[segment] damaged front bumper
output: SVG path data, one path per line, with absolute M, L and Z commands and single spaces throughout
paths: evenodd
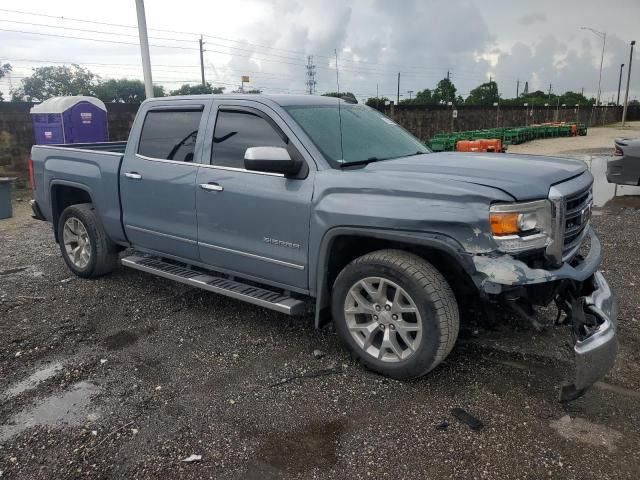
M 558 269 L 550 270 L 531 268 L 523 262 L 507 255 L 490 257 L 477 255 L 473 259 L 476 270 L 474 281 L 483 294 L 489 298 L 502 298 L 535 288 L 546 287 L 550 293 L 549 302 L 554 299 L 560 310 L 566 312 L 566 322 L 571 324 L 574 343 L 575 375 L 568 384 L 561 387 L 560 394 L 560 401 L 570 401 L 582 395 L 586 389 L 608 373 L 614 364 L 617 351 L 617 306 L 614 295 L 603 275 L 597 270 L 601 260 L 601 244 L 591 228 L 588 233 L 591 244 L 590 251 L 583 260 L 563 263 Z

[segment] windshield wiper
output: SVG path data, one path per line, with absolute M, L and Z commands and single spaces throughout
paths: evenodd
M 385 160 L 374 156 L 375 157 L 370 157 L 367 159 L 348 162 L 345 162 L 340 164 L 340 168 L 362 165 L 366 165 L 370 163 L 378 161 Z
M 417 152 L 407 155 L 394 156 L 390 157 L 381 158 L 374 156 L 364 160 L 360 160 L 349 162 L 345 162 L 340 164 L 340 168 L 362 165 L 367 165 L 367 164 L 379 161 L 390 160 L 418 155 L 427 154 L 428 152 L 417 151 Z

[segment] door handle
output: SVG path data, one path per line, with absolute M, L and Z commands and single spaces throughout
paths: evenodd
M 222 186 L 215 182 L 208 182 L 210 183 L 199 184 L 200 188 L 201 188 L 208 191 L 222 191 L 224 190 L 223 186 Z
M 142 175 L 141 175 L 136 172 L 127 172 L 123 175 L 125 175 L 125 177 L 136 180 L 138 180 L 142 179 Z

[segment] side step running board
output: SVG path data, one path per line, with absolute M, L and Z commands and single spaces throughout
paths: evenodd
M 305 302 L 270 290 L 241 283 L 237 281 L 190 269 L 152 257 L 134 255 L 123 258 L 121 262 L 124 266 L 150 273 L 195 287 L 230 297 L 290 315 L 302 315 L 305 311 Z

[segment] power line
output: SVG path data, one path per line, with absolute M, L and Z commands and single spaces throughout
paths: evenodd
M 0 28 L 0 31 L 16 33 L 33 35 L 54 37 L 72 39 L 96 42 L 104 43 L 108 43 L 128 45 L 139 46 L 138 43 L 127 42 L 112 40 L 100 39 L 96 39 L 84 37 L 80 37 L 63 35 L 50 33 L 36 32 L 32 32 L 19 30 L 7 29 Z M 158 45 L 150 44 L 150 46 L 162 48 L 169 48 L 185 50 L 198 50 L 198 48 L 195 48 L 171 45 Z
M 0 28 L 0 31 L 24 34 L 28 35 L 45 36 L 51 37 L 72 39 L 102 43 L 108 43 L 124 45 L 138 46 L 138 43 L 113 40 L 90 38 L 39 32 L 33 32 L 20 30 L 6 29 Z M 228 52 L 224 52 L 217 50 L 207 50 L 208 52 L 217 53 L 225 55 L 233 55 L 261 61 L 291 65 L 296 66 L 306 66 L 302 63 L 287 62 L 268 58 L 262 58 L 251 55 L 241 55 Z M 375 74 L 386 74 L 395 76 L 395 72 L 380 70 L 357 68 L 343 68 L 342 69 L 349 72 Z M 150 44 L 151 47 L 196 51 L 200 50 L 196 47 L 189 47 L 173 45 L 157 44 Z M 423 77 L 427 78 L 435 75 L 422 75 L 409 71 L 406 75 L 417 78 Z M 315 68 L 320 68 L 326 70 L 334 70 L 328 66 L 318 66 Z M 255 52 L 259 55 L 268 55 L 259 52 Z
M 134 29 L 138 27 L 132 25 L 120 24 L 68 17 L 16 10 L 0 8 L 0 11 L 25 15 L 55 19 L 65 21 L 70 21 L 117 27 Z M 372 62 L 357 60 L 341 59 L 341 63 L 347 62 L 357 65 L 370 65 L 386 67 L 394 67 L 394 71 L 389 73 L 395 74 L 395 68 L 401 68 L 402 70 L 437 71 L 439 67 L 428 67 L 412 65 L 406 65 Z M 240 43 L 251 46 L 290 53 L 298 55 L 306 55 L 308 52 L 297 51 L 258 44 L 205 34 L 204 37 L 236 43 Z M 138 35 L 120 34 L 109 32 L 95 32 L 95 30 L 89 30 L 32 23 L 36 26 L 43 26 L 53 28 L 66 28 L 71 30 L 84 31 L 109 35 L 137 36 Z M 239 50 L 291 60 L 295 60 L 295 58 L 280 56 L 263 52 L 253 52 L 253 50 L 245 49 L 228 45 L 213 44 L 221 47 Z M 151 28 L 148 30 L 159 32 L 164 32 L 184 35 L 195 36 L 194 32 L 157 28 Z M 162 37 L 149 37 L 156 39 L 183 42 L 189 42 L 194 41 L 198 38 L 191 40 Z M 324 55 L 315 53 L 315 57 L 324 58 L 329 60 L 333 59 L 333 55 L 329 54 Z M 3 21 L 16 23 L 29 24 L 29 22 L 24 22 L 8 20 Z M 418 72 L 403 72 L 404 74 Z

